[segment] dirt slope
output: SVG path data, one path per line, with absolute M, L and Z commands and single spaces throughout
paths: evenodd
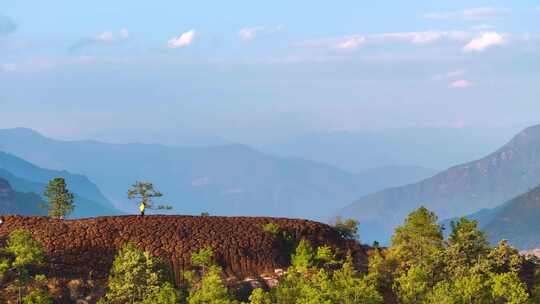
M 295 239 L 307 238 L 315 245 L 327 244 L 333 247 L 340 247 L 342 252 L 352 248 L 356 260 L 360 263 L 365 262 L 365 253 L 363 248 L 355 244 L 341 240 L 331 227 L 317 222 L 302 220 L 267 218 L 233 217 L 153 216 L 147 216 L 143 218 L 135 216 L 103 217 L 78 220 L 57 220 L 41 217 L 5 216 L 5 223 L 0 226 L 0 243 L 4 243 L 8 235 L 12 230 L 21 228 L 30 230 L 36 239 L 40 240 L 45 245 L 47 252 L 49 276 L 61 278 L 105 278 L 118 248 L 129 241 L 160 258 L 173 269 L 177 283 L 181 276 L 182 270 L 189 267 L 191 253 L 209 245 L 213 247 L 216 253 L 215 257 L 219 264 L 223 266 L 227 275 L 240 279 L 264 273 L 273 273 L 275 269 L 287 267 L 289 252 L 284 251 L 277 237 L 263 231 L 261 225 L 272 222 L 289 231 Z

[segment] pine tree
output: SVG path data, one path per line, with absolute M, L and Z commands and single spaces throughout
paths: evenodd
M 45 300 L 48 298 L 46 293 L 43 291 L 34 290 L 28 296 L 23 298 L 23 294 L 28 288 L 27 286 L 31 283 L 36 283 L 41 276 L 32 276 L 31 270 L 43 265 L 45 261 L 45 250 L 40 242 L 34 239 L 29 231 L 25 230 L 15 230 L 10 233 L 5 250 L 5 252 L 11 255 L 12 259 L 4 260 L 2 263 L 5 272 L 13 272 L 15 279 L 14 283 L 18 291 L 18 302 L 20 303 L 26 298 L 38 297 Z
M 176 303 L 178 300 L 178 294 L 165 279 L 163 272 L 160 268 L 158 262 L 147 252 L 139 250 L 135 245 L 129 243 L 120 249 L 113 262 L 109 277 L 108 288 L 107 293 L 100 303 L 113 304 L 142 303 L 158 299 L 164 302 L 152 302 L 156 304 L 162 304 Z M 171 300 L 166 300 L 169 296 Z
M 58 177 L 60 178 L 55 178 L 49 182 L 44 193 L 44 195 L 48 200 L 47 204 L 43 207 L 48 210 L 48 215 L 53 218 L 62 219 L 70 215 L 73 211 L 75 207 L 74 200 L 74 196 L 68 189 L 64 178 Z
M 133 200 L 135 199 L 140 200 L 140 204 L 144 204 L 145 208 L 150 209 L 168 210 L 172 209 L 172 206 L 166 205 L 154 205 L 153 199 L 162 197 L 163 195 L 162 193 L 156 190 L 151 182 L 141 182 L 137 181 L 136 183 L 131 186 L 127 193 L 128 199 Z
M 401 265 L 397 270 L 406 273 L 411 266 L 421 266 L 424 271 L 434 271 L 440 261 L 444 246 L 444 241 L 441 227 L 437 224 L 438 218 L 434 213 L 423 207 L 422 207 L 408 215 L 403 226 L 397 227 L 392 238 L 392 253 Z

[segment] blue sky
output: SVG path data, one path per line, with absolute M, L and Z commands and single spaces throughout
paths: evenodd
M 313 132 L 378 130 L 407 127 L 486 127 L 537 123 L 540 107 L 540 1 L 267 1 L 116 1 L 4 0 L 0 7 L 0 128 L 26 126 L 63 138 L 96 138 L 115 141 L 157 141 L 180 144 L 187 138 L 220 138 L 249 142 L 261 137 L 284 137 Z

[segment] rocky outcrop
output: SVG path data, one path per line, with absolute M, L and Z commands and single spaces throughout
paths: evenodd
M 157 216 L 132 216 L 102 217 L 78 220 L 58 220 L 42 217 L 4 216 L 5 223 L 0 226 L 0 242 L 4 243 L 9 233 L 15 229 L 26 229 L 32 232 L 33 236 L 44 244 L 47 252 L 49 278 L 74 279 L 80 278 L 99 279 L 106 278 L 114 257 L 120 247 L 130 242 L 158 257 L 171 268 L 177 281 L 181 281 L 183 270 L 190 267 L 191 254 L 207 246 L 214 247 L 216 261 L 223 267 L 227 276 L 242 280 L 252 277 L 259 277 L 264 274 L 273 274 L 276 269 L 286 268 L 289 262 L 290 250 L 284 250 L 282 242 L 272 234 L 263 231 L 262 224 L 273 222 L 291 234 L 294 240 L 309 239 L 314 246 L 325 244 L 335 248 L 340 248 L 340 252 L 344 253 L 350 250 L 359 265 L 365 265 L 366 254 L 365 249 L 354 242 L 342 240 L 333 228 L 327 225 L 311 221 L 277 218 L 229 217 Z

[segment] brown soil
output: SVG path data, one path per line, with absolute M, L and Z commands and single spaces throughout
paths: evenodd
M 275 235 L 263 231 L 262 225 L 271 222 L 290 232 L 294 240 L 307 239 L 315 246 L 326 244 L 334 248 L 340 248 L 340 252 L 352 251 L 358 265 L 365 265 L 366 249 L 355 243 L 341 240 L 333 228 L 327 225 L 311 221 L 276 218 L 234 217 L 155 216 L 131 216 L 104 217 L 76 220 L 58 220 L 42 217 L 4 216 L 4 224 L 0 225 L 0 246 L 3 246 L 8 234 L 15 229 L 26 229 L 32 232 L 33 236 L 44 244 L 47 252 L 48 272 L 49 277 L 64 279 L 86 278 L 93 279 L 106 278 L 114 257 L 120 247 L 129 241 L 159 258 L 172 269 L 176 281 L 180 283 L 182 271 L 190 267 L 191 254 L 207 246 L 214 247 L 216 261 L 223 267 L 226 275 L 240 280 L 266 273 L 274 273 L 275 269 L 288 267 L 290 252 Z

